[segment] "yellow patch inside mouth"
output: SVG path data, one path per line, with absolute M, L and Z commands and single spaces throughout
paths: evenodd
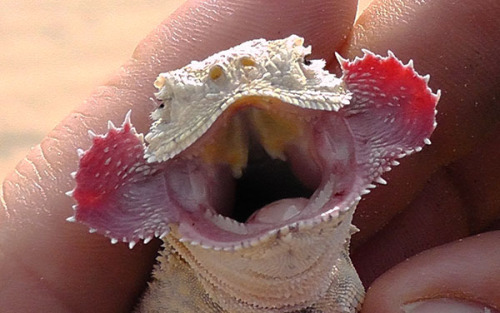
M 305 121 L 296 111 L 290 112 L 290 105 L 269 97 L 248 97 L 233 104 L 226 115 L 210 134 L 210 139 L 202 146 L 200 155 L 203 161 L 209 164 L 228 164 L 235 178 L 241 177 L 242 173 L 248 162 L 250 136 L 254 136 L 262 147 L 271 158 L 276 159 L 286 160 L 285 150 L 290 144 L 303 140 Z M 283 109 L 284 105 L 289 110 Z
M 245 167 L 248 161 L 248 138 L 242 120 L 240 116 L 233 118 L 214 134 L 213 135 L 213 139 L 202 149 L 201 156 L 203 161 L 209 164 L 215 164 L 219 163 L 228 164 L 232 171 L 234 177 L 241 177 L 243 168 Z
M 298 140 L 303 133 L 303 122 L 297 118 L 292 119 L 291 116 L 280 115 L 276 113 L 259 110 L 252 110 L 250 113 L 250 117 L 252 124 L 257 132 L 262 146 L 271 157 L 276 159 L 287 160 L 284 151 L 288 145 Z

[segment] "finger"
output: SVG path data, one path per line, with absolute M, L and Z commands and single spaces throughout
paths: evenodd
M 317 57 L 330 57 L 329 50 L 341 45 L 354 18 L 356 6 L 355 0 L 332 3 L 317 0 L 304 3 L 297 1 L 248 1 L 232 2 L 194 1 L 186 3 L 175 15 L 157 28 L 139 45 L 132 58 L 108 84 L 97 89 L 84 104 L 58 125 L 19 165 L 3 184 L 2 221 L 0 244 L 2 263 L 6 264 L 0 273 L 2 291 L 0 295 L 3 309 L 37 308 L 40 311 L 86 311 L 99 312 L 128 311 L 147 280 L 157 246 L 141 246 L 131 251 L 124 245 L 112 246 L 104 237 L 88 234 L 85 226 L 66 223 L 65 218 L 71 214 L 72 200 L 64 195 L 64 191 L 71 190 L 73 182 L 69 175 L 77 166 L 76 148 L 86 148 L 90 145 L 87 130 L 104 133 L 107 119 L 119 124 L 127 110 L 132 109 L 132 120 L 140 131 L 145 131 L 149 124 L 148 113 L 157 105 L 150 99 L 154 91 L 152 83 L 159 73 L 184 65 L 192 59 L 202 59 L 216 51 L 224 49 L 246 40 L 261 37 L 272 39 L 295 33 L 307 37 L 307 44 L 312 44 Z
M 430 177 L 428 182 L 406 209 L 389 221 L 383 228 L 354 250 L 352 258 L 365 285 L 369 286 L 373 280 L 393 266 L 418 253 L 427 249 L 466 237 L 471 233 L 500 228 L 494 223 L 500 221 L 500 185 L 497 181 L 500 176 L 500 164 L 498 160 L 498 153 L 500 146 L 499 127 L 487 139 L 485 143 L 476 147 L 475 151 L 439 170 Z
M 500 279 L 500 251 L 497 246 L 500 239 L 500 231 L 495 231 L 478 235 L 448 244 L 425 252 L 402 263 L 376 280 L 367 293 L 362 312 L 415 312 L 497 312 L 500 307 Z M 491 311 L 484 310 L 487 306 Z
M 440 168 L 466 155 L 485 142 L 487 136 L 495 130 L 500 120 L 500 109 L 495 100 L 499 98 L 497 83 L 500 78 L 500 65 L 496 60 L 497 43 L 500 39 L 500 33 L 496 17 L 500 12 L 500 3 L 496 1 L 462 1 L 459 5 L 453 1 L 389 1 L 376 1 L 360 18 L 345 48 L 344 56 L 350 57 L 360 54 L 360 47 L 384 54 L 389 48 L 402 60 L 414 59 L 417 72 L 431 75 L 430 85 L 434 90 L 442 89 L 442 96 L 438 105 L 437 128 L 430 140 L 434 143 L 417 154 L 402 161 L 401 165 L 385 176 L 389 186 L 377 188 L 360 203 L 354 222 L 363 230 L 354 240 L 363 241 L 379 229 L 417 197 L 431 175 Z

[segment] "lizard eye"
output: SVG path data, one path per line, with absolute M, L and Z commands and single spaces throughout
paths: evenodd
M 211 67 L 208 74 L 210 79 L 213 81 L 219 80 L 220 78 L 225 76 L 224 69 L 219 65 L 215 65 Z
M 304 64 L 308 66 L 309 65 L 311 65 L 311 61 L 309 60 L 310 56 L 310 54 L 309 54 L 305 56 L 304 55 L 303 62 Z

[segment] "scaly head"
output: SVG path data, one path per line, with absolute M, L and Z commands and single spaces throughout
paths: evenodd
M 341 219 L 344 213 L 354 209 L 361 196 L 374 187 L 373 182 L 385 183 L 380 175 L 398 163 L 397 159 L 421 149 L 435 128 L 435 107 L 439 97 L 427 87 L 427 78 L 417 75 L 411 63 L 404 65 L 390 53 L 386 58 L 368 52 L 351 62 L 338 57 L 344 74 L 340 79 L 323 69 L 324 61 L 306 59 L 311 47 L 302 47 L 303 38 L 292 36 L 277 41 L 253 40 L 177 70 L 161 74 L 155 82 L 162 105 L 152 114 L 154 121 L 144 143 L 127 118 L 121 128 L 111 127 L 107 135 L 95 137 L 92 147 L 81 155 L 80 166 L 75 175 L 77 186 L 71 194 L 77 202 L 75 216 L 69 219 L 82 222 L 113 240 L 129 242 L 131 246 L 141 239 L 148 241 L 154 236 L 164 236 L 174 224 L 181 240 L 219 250 L 230 250 L 253 245 L 274 235 L 336 219 Z
M 329 111 L 336 111 L 350 102 L 350 95 L 340 79 L 324 70 L 324 61 L 320 60 L 307 61 L 306 57 L 311 53 L 311 47 L 304 47 L 302 38 L 293 35 L 283 40 L 269 41 L 261 39 L 246 42 L 229 50 L 220 52 L 200 62 L 195 61 L 180 69 L 160 74 L 154 84 L 159 90 L 157 96 L 163 103 L 152 115 L 155 122 L 146 136 L 148 142 L 147 155 L 149 161 L 166 161 L 180 153 L 199 139 L 224 112 L 234 111 L 243 106 L 253 106 L 277 112 L 283 110 L 276 105 L 281 102 L 300 107 Z

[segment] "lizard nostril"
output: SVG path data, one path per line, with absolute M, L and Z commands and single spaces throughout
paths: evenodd
M 224 72 L 223 68 L 219 65 L 215 65 L 211 67 L 209 71 L 209 75 L 210 79 L 214 81 L 217 80 L 223 76 L 224 76 Z
M 250 57 L 245 56 L 245 57 L 240 58 L 240 64 L 244 66 L 256 66 L 256 63 L 254 59 Z

